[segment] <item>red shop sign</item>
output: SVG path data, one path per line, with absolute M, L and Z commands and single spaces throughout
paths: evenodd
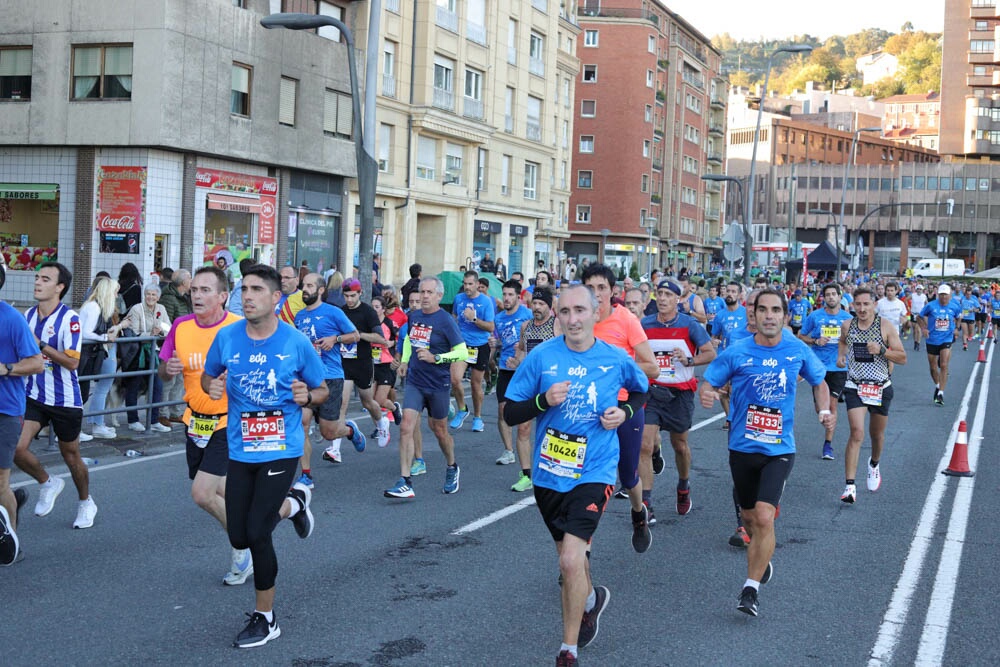
M 198 169 L 196 173 L 196 186 L 223 192 L 236 192 L 246 194 L 255 194 L 259 196 L 260 206 L 258 213 L 258 221 L 257 244 L 275 244 L 275 234 L 278 184 L 276 179 L 268 177 L 243 174 L 211 169 Z
M 97 177 L 96 225 L 98 231 L 136 233 L 141 232 L 144 220 L 147 176 L 146 167 L 123 167 L 105 166 L 98 168 Z

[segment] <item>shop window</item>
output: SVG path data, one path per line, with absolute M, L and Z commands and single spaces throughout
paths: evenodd
M 0 99 L 19 100 L 30 100 L 31 94 L 32 48 L 10 48 L 0 49 Z
M 250 96 L 252 76 L 252 68 L 248 66 L 237 63 L 233 63 L 232 67 L 231 96 L 231 114 L 246 117 L 250 117 Z
M 280 81 L 279 96 L 279 123 L 288 126 L 295 126 L 295 115 L 298 81 L 294 79 L 286 77 L 282 77 Z
M 89 99 L 130 99 L 132 87 L 132 45 L 99 45 L 97 46 L 81 46 L 73 48 L 73 100 Z
M 324 102 L 324 113 L 323 130 L 326 135 L 347 139 L 351 139 L 353 126 L 353 112 L 351 95 L 326 88 Z
M 13 183 L 0 183 L 0 251 L 9 270 L 32 270 L 45 260 L 58 260 L 59 210 L 60 202 L 57 184 Z

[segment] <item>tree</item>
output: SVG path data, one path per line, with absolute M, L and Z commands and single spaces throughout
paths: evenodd
M 885 42 L 892 34 L 877 28 L 870 28 L 844 38 L 844 48 L 846 56 L 855 59 L 863 55 L 880 49 Z
M 899 56 L 899 64 L 900 70 L 898 77 L 908 93 L 917 94 L 940 90 L 941 82 L 941 50 L 936 40 L 927 39 L 913 43 L 910 48 Z

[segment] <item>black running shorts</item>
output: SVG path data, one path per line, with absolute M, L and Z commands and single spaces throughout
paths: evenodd
M 37 422 L 43 428 L 51 424 L 54 433 L 59 441 L 68 443 L 78 440 L 81 430 L 83 414 L 82 408 L 73 408 L 50 406 L 30 398 L 26 398 L 26 405 L 24 420 Z
M 397 380 L 396 371 L 392 369 L 390 363 L 380 363 L 374 365 L 374 379 L 376 386 L 387 386 L 391 388 L 394 387 Z
M 645 414 L 644 421 L 645 425 L 656 425 L 662 431 L 678 434 L 686 433 L 692 426 L 694 407 L 694 391 L 679 389 L 651 384 L 647 402 L 644 410 Z
M 827 371 L 824 380 L 828 387 L 831 398 L 838 399 L 843 395 L 845 385 L 847 377 L 847 372 L 846 371 Z
M 189 477 L 192 481 L 199 471 L 224 478 L 227 474 L 229 462 L 228 451 L 227 428 L 222 428 L 214 431 L 205 448 L 200 448 L 192 441 L 190 437 L 186 437 L 186 452 L 189 471 Z
M 353 382 L 358 389 L 367 389 L 371 387 L 374 379 L 374 364 L 372 358 L 347 359 L 343 360 L 344 379 Z
M 888 416 L 891 403 L 894 394 L 892 385 L 883 388 L 882 400 L 880 406 L 870 405 L 864 403 L 858 395 L 857 389 L 851 388 L 845 388 L 844 393 L 844 397 L 846 405 L 848 411 L 858 408 L 868 408 L 869 413 L 875 415 Z
M 598 525 L 608 500 L 613 492 L 613 486 L 595 483 L 585 483 L 577 486 L 566 492 L 561 492 L 535 485 L 533 489 L 537 506 L 545 524 L 556 543 L 560 542 L 567 533 L 583 540 L 589 543 Z
M 735 490 L 741 509 L 751 509 L 759 502 L 764 502 L 776 507 L 780 502 L 786 481 L 790 474 L 794 463 L 795 454 L 784 454 L 777 456 L 770 456 L 759 453 L 747 453 L 730 450 L 729 461 Z
M 950 349 L 952 345 L 952 341 L 940 344 L 934 344 L 926 343 L 926 351 L 929 356 L 938 356 L 942 350 Z
M 496 387 L 496 393 L 498 404 L 503 404 L 506 400 L 506 390 L 515 371 L 511 370 L 499 369 Z
M 341 377 L 337 379 L 326 379 L 325 383 L 328 390 L 328 397 L 320 406 L 311 408 L 320 420 L 335 422 L 339 420 L 340 416 L 343 398 L 344 381 Z

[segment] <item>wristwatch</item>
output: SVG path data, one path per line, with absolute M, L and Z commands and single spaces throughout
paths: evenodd
M 13 364 L 7 363 L 5 363 L 4 366 L 6 370 L 6 375 L 8 376 L 12 374 L 13 370 Z
M 441 363 L 442 358 L 440 354 L 435 354 L 434 356 L 434 360 L 435 364 L 437 364 Z
M 686 365 L 689 367 L 693 366 L 694 362 L 694 358 L 690 356 L 688 356 L 686 361 Z

